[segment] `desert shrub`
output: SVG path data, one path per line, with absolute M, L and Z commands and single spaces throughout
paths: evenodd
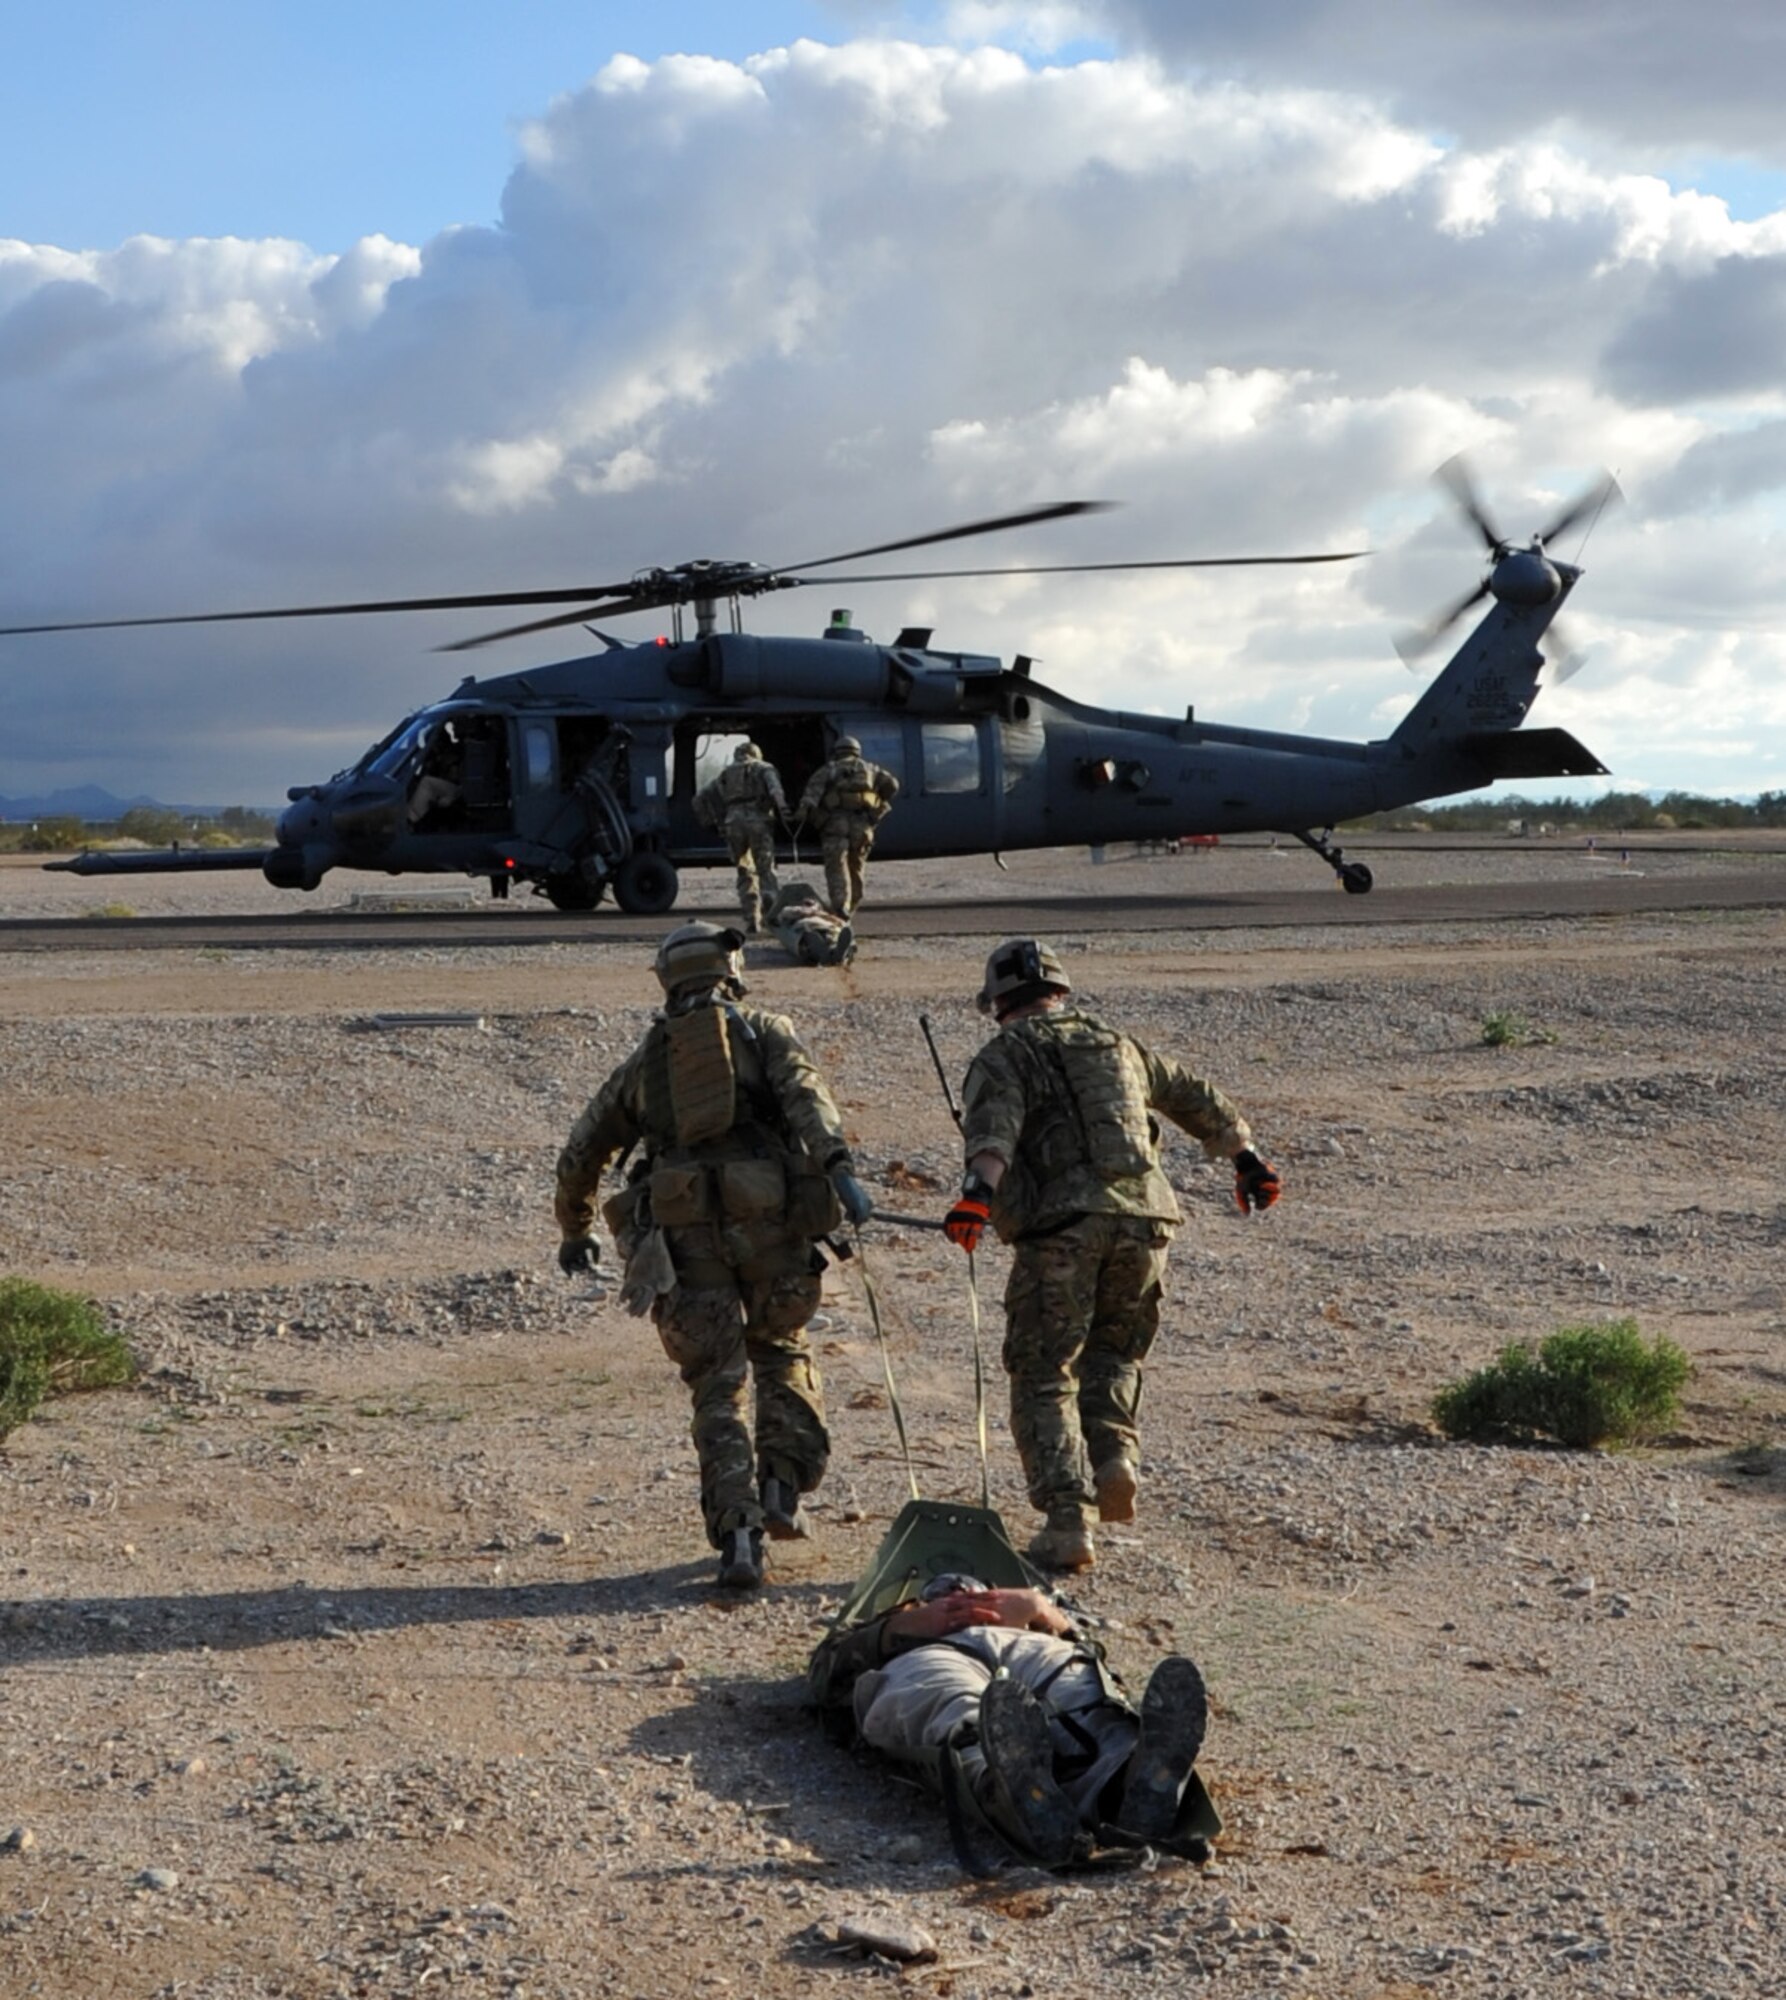
M 1486 1442 L 1542 1434 L 1579 1449 L 1630 1442 L 1668 1427 L 1676 1418 L 1679 1392 L 1692 1370 L 1686 1353 L 1664 1335 L 1646 1345 L 1633 1318 L 1558 1329 L 1534 1351 L 1528 1343 L 1505 1346 L 1496 1362 L 1443 1389 L 1431 1406 L 1438 1426 L 1453 1439 Z
M 46 1395 L 115 1386 L 133 1379 L 135 1363 L 122 1337 L 107 1329 L 96 1306 L 89 1300 L 20 1277 L 0 1277 L 0 1440 L 31 1416 Z
M 1556 1038 L 1550 1032 L 1536 1027 L 1522 1014 L 1515 1010 L 1494 1010 L 1484 1014 L 1481 1023 L 1481 1038 L 1484 1045 L 1491 1047 L 1503 1047 L 1550 1043 Z
M 74 851 L 86 843 L 86 829 L 81 819 L 70 816 L 52 816 L 35 822 L 23 829 L 17 850 L 27 853 L 57 853 Z

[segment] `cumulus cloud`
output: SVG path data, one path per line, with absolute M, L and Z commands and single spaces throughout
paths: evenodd
M 1692 685 L 1705 564 L 1650 561 L 1651 535 L 1741 573 L 1745 617 L 1786 599 L 1778 564 L 1737 560 L 1762 525 L 1781 455 L 1773 380 L 1786 219 L 1734 222 L 1721 203 L 1523 128 L 1457 141 L 1362 73 L 1323 80 L 1218 8 L 1190 61 L 1163 8 L 1053 9 L 1049 35 L 1102 27 L 1142 52 L 1042 63 L 1009 46 L 802 42 L 746 61 L 617 58 L 526 125 L 496 227 L 460 227 L 414 247 L 372 235 L 338 258 L 291 243 L 133 241 L 106 255 L 0 242 L 0 589 L 10 621 L 616 581 L 641 566 L 708 554 L 786 562 L 1052 497 L 1120 498 L 1123 511 L 981 546 L 988 563 L 1095 561 L 1370 546 L 1389 552 L 1353 570 L 934 583 L 856 591 L 870 628 L 932 620 L 947 643 L 1043 657 L 1049 678 L 1089 697 L 1266 722 L 1297 712 L 1320 734 L 1381 735 L 1415 696 L 1388 634 L 1474 581 L 1481 549 L 1422 489 L 1431 466 L 1469 445 L 1509 532 L 1530 532 L 1601 462 L 1619 467 L 1634 504 L 1598 530 L 1581 611 L 1616 635 L 1627 613 L 1684 637 L 1666 669 L 1612 645 L 1557 700 L 1603 758 L 1622 769 L 1651 713 L 1591 699 L 1622 671 Z M 467 629 L 463 618 L 0 642 L 24 715 L 0 753 L 0 793 L 24 792 L 53 761 L 124 789 L 264 798 L 333 767 L 454 677 L 426 649 Z M 810 595 L 760 605 L 759 626 L 812 630 Z M 1729 671 L 1754 674 L 1770 643 L 1757 633 Z M 484 656 L 492 672 L 540 655 L 538 643 Z
M 1048 23 L 1061 40 L 1100 32 L 1208 71 L 1364 94 L 1416 127 L 1441 127 L 1473 145 L 1492 145 L 1557 123 L 1652 156 L 1661 148 L 1740 154 L 1786 166 L 1786 135 L 1777 112 L 1786 86 L 1786 20 L 1769 0 L 1721 0 L 1714 12 L 1679 7 L 1670 0 L 1628 0 L 1614 12 L 1541 0 L 1501 0 L 1489 8 L 1464 0 L 1285 0 L 1268 7 L 1242 0 L 1083 0 Z

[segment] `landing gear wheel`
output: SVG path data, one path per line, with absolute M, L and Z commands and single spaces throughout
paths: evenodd
M 613 877 L 615 898 L 620 909 L 628 915 L 651 916 L 667 913 L 674 906 L 679 890 L 679 876 L 674 864 L 661 854 L 653 851 L 636 851 L 621 862 Z
M 567 913 L 582 913 L 594 910 L 602 900 L 606 884 L 599 881 L 591 882 L 580 874 L 564 872 L 546 876 L 542 885 L 545 896 L 555 909 Z
M 1372 871 L 1365 864 L 1345 861 L 1342 850 L 1332 837 L 1334 829 L 1329 826 L 1324 832 L 1317 834 L 1302 830 L 1292 830 L 1293 838 L 1316 854 L 1332 868 L 1339 883 L 1348 894 L 1366 894 L 1373 885 Z

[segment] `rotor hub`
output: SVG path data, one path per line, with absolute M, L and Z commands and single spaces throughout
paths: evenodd
M 1525 609 L 1540 609 L 1556 601 L 1562 590 L 1562 582 L 1558 569 L 1546 556 L 1540 546 L 1505 553 L 1496 563 L 1489 579 L 1489 588 L 1495 598 L 1502 603 Z

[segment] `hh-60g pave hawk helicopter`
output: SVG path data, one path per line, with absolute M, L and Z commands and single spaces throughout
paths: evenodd
M 1603 480 L 1522 549 L 1495 532 L 1455 460 L 1442 474 L 1486 543 L 1492 564 L 1478 587 L 1425 632 L 1424 644 L 1484 597 L 1493 605 L 1388 739 L 1362 743 L 1095 708 L 1034 681 L 1030 662 L 934 649 L 929 629 L 904 629 L 891 645 L 875 644 L 840 611 L 821 639 L 755 636 L 741 630 L 741 600 L 813 583 L 1340 561 L 1349 555 L 1217 558 L 815 577 L 839 564 L 1088 511 L 1097 503 L 1066 502 L 808 562 L 773 567 L 703 559 L 612 585 L 8 628 L 13 633 L 255 619 L 573 603 L 577 608 L 452 643 L 449 651 L 628 613 L 669 608 L 674 635 L 631 646 L 597 630 L 603 651 L 478 681 L 406 718 L 352 767 L 323 784 L 293 787 L 271 850 L 88 853 L 54 866 L 90 874 L 260 866 L 275 887 L 314 889 L 331 868 L 482 875 L 498 897 L 525 882 L 562 910 L 592 910 L 609 890 L 630 915 L 662 914 L 676 902 L 679 869 L 728 862 L 723 842 L 695 818 L 694 793 L 747 737 L 778 767 L 791 798 L 844 734 L 901 780 L 900 804 L 881 832 L 877 851 L 889 860 L 1252 831 L 1290 834 L 1326 860 L 1347 892 L 1368 891 L 1372 874 L 1331 839 L 1342 821 L 1508 779 L 1605 774 L 1603 765 L 1562 729 L 1521 730 L 1545 661 L 1538 644 L 1582 572 L 1548 555 L 1547 545 L 1616 490 Z

